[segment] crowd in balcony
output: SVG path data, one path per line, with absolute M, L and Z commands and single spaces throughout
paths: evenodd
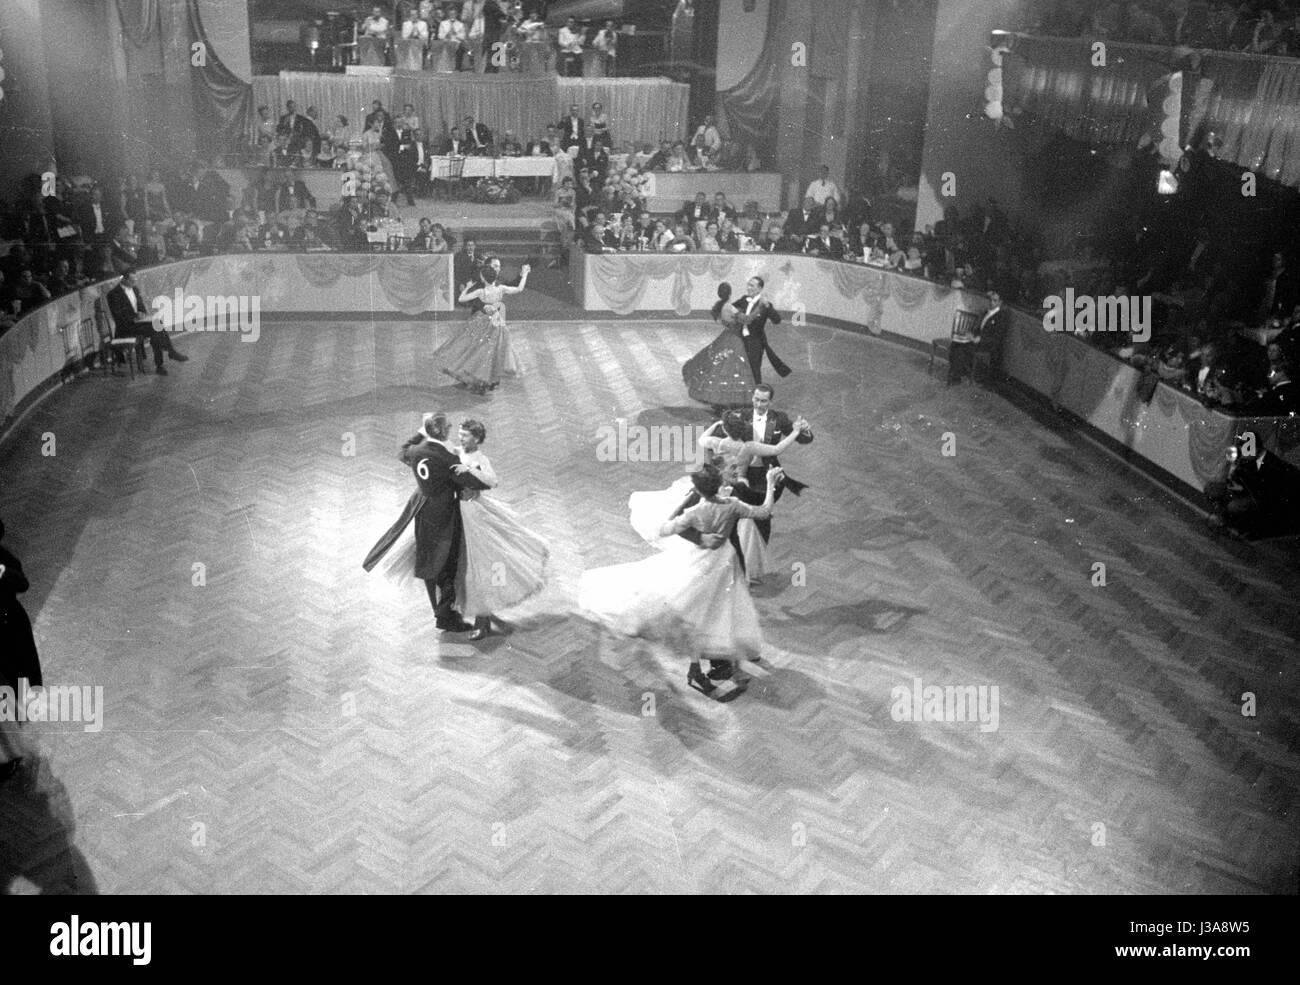
M 393 62 L 392 41 L 423 43 L 426 59 L 429 42 L 436 41 L 455 43 L 455 71 L 478 71 L 490 73 L 521 68 L 522 46 L 526 43 L 545 43 L 558 75 L 580 77 L 585 52 L 598 52 L 605 76 L 617 75 L 620 28 L 614 20 L 605 20 L 599 25 L 582 25 L 572 16 L 553 34 L 546 26 L 546 3 L 539 0 L 527 3 L 516 0 L 468 0 L 462 3 L 440 3 L 422 0 L 418 3 L 399 3 L 397 20 L 390 20 L 386 6 L 375 5 L 358 27 L 358 36 L 380 42 Z
M 1107 0 L 1044 0 L 1031 7 L 1019 28 L 1027 33 L 1169 46 L 1300 57 L 1300 5 L 1291 0 L 1134 0 L 1124 3 Z

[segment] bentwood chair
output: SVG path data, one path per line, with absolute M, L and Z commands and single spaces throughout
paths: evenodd
M 945 362 L 950 361 L 953 342 L 953 338 L 959 335 L 968 336 L 973 335 L 979 323 L 980 317 L 978 313 L 964 309 L 958 309 L 954 314 L 949 336 L 933 339 L 932 344 L 930 361 L 927 369 L 927 375 L 932 371 L 936 356 L 941 357 Z

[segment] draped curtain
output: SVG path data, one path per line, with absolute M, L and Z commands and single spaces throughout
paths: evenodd
M 316 107 L 323 131 L 332 129 L 336 115 L 343 115 L 358 129 L 375 98 L 391 111 L 399 112 L 403 104 L 411 102 L 430 137 L 437 139 L 470 114 L 490 127 L 498 136 L 510 129 L 521 138 L 544 135 L 546 126 L 557 122 L 573 102 L 587 115 L 592 102 L 602 102 L 611 122 L 611 132 L 616 143 L 658 141 L 665 135 L 678 135 L 684 131 L 689 87 L 663 79 L 599 79 L 515 78 L 501 75 L 486 82 L 482 76 L 431 75 L 359 76 L 284 72 L 277 76 L 255 76 L 252 87 L 253 105 L 268 105 L 275 116 L 283 111 L 284 102 L 292 97 L 300 108 Z
M 1208 56 L 1202 61 L 1201 74 L 1209 82 L 1189 126 L 1189 133 L 1204 129 L 1216 132 L 1224 140 L 1218 158 L 1231 161 L 1289 186 L 1300 186 L 1300 60 L 1253 57 Z
M 1164 62 L 1154 55 L 1108 49 L 1105 67 L 1092 66 L 1092 50 L 1087 42 L 1017 37 L 1014 49 L 1003 57 L 1003 104 L 1014 113 L 1018 110 L 1075 139 L 1089 143 L 1110 144 L 1136 144 L 1151 127 L 1152 110 L 1147 97 L 1154 84 L 1172 71 L 1172 51 Z
M 192 89 L 195 115 L 198 124 L 200 149 L 209 156 L 242 142 L 244 134 L 252 127 L 254 116 L 252 86 L 240 79 L 221 61 L 202 24 L 197 0 L 187 0 L 190 31 L 193 39 L 204 42 L 207 50 L 206 66 L 191 66 Z
M 1003 61 L 1003 102 L 1014 118 L 1022 116 L 1086 143 L 1136 146 L 1158 117 L 1160 108 L 1149 100 L 1156 82 L 1173 72 L 1182 71 L 1182 118 L 1178 138 L 1183 145 L 1208 131 L 1215 131 L 1224 141 L 1218 157 L 1290 186 L 1300 186 L 1300 59 L 1107 43 L 1105 66 L 1093 66 L 1090 40 L 1016 36 Z
M 738 84 L 716 94 L 715 108 L 720 132 L 728 139 L 753 146 L 763 161 L 777 160 L 777 128 L 775 123 L 783 61 L 790 57 L 790 47 L 785 45 L 778 29 L 782 5 L 774 2 L 769 5 L 768 20 L 763 49 L 753 68 Z

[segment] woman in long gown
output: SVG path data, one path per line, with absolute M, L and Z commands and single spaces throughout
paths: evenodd
M 731 286 L 724 281 L 717 288 L 718 300 L 712 308 L 713 318 L 723 326 L 721 333 L 704 349 L 683 364 L 682 373 L 689 395 L 692 399 L 720 409 L 748 405 L 756 382 L 746 354 L 742 335 L 741 314 L 729 303 L 732 292 Z
M 476 641 L 489 633 L 491 616 L 520 603 L 545 587 L 544 568 L 550 552 L 546 542 L 523 525 L 512 510 L 491 496 L 479 495 L 462 503 L 461 512 L 464 535 L 462 558 L 456 581 L 456 597 L 464 619 L 474 621 L 475 627 L 469 638 Z M 486 437 L 486 428 L 476 420 L 466 420 L 460 425 L 459 436 L 461 465 L 452 467 L 458 472 L 469 472 L 490 487 L 496 487 L 499 481 L 488 458 L 479 447 Z
M 770 518 L 780 468 L 768 471 L 766 497 L 758 507 L 720 496 L 723 479 L 717 468 L 707 464 L 689 477 L 701 501 L 674 516 L 669 512 L 662 513 L 658 534 L 666 539 L 691 530 L 700 535 L 701 544 L 665 550 L 641 561 L 590 570 L 581 575 L 578 597 L 580 612 L 621 635 L 653 639 L 681 647 L 692 655 L 686 683 L 714 700 L 729 701 L 744 689 L 732 679 L 712 680 L 701 670 L 701 659 L 724 663 L 760 655 L 763 642 L 757 614 L 738 555 L 727 539 L 738 520 Z
M 477 288 L 471 283 L 464 288 L 459 299 L 462 304 L 482 300 L 483 309 L 472 314 L 464 331 L 454 335 L 434 352 L 434 359 L 442 371 L 480 395 L 495 388 L 503 375 L 518 376 L 521 371 L 521 365 L 510 343 L 503 297 L 523 292 L 531 267 L 524 265 L 519 286 L 508 286 L 497 283 L 497 272 L 490 266 L 485 266 L 480 273 L 484 286 Z
M 392 163 L 382 149 L 384 120 L 387 118 L 381 114 L 375 117 L 361 136 L 361 152 L 357 164 L 369 164 L 372 170 L 382 172 L 387 182 L 387 188 L 391 191 L 397 187 Z
M 731 488 L 729 494 L 751 505 L 761 502 L 762 491 L 749 488 L 745 479 L 746 472 L 755 458 L 781 455 L 795 444 L 807 421 L 801 417 L 794 422 L 792 433 L 776 444 L 743 440 L 744 416 L 738 411 L 728 411 L 720 425 L 715 424 L 698 441 L 696 469 L 710 463 L 722 471 Z M 679 549 L 683 538 L 660 536 L 660 516 L 694 500 L 691 475 L 686 475 L 664 490 L 634 492 L 628 497 L 629 519 L 636 532 L 651 545 L 661 550 Z M 767 545 L 752 520 L 742 518 L 736 525 L 736 539 L 741 551 L 741 563 L 750 585 L 754 585 L 772 570 Z

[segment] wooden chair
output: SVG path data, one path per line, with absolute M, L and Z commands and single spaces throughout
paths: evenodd
M 133 337 L 105 338 L 101 347 L 100 359 L 104 370 L 104 375 L 117 375 L 117 355 L 121 354 L 128 368 L 132 381 L 138 368 L 141 373 L 145 372 L 144 363 L 140 358 L 140 340 Z
M 931 374 L 936 356 L 941 356 L 946 363 L 951 358 L 952 340 L 957 335 L 973 335 L 981 317 L 978 313 L 964 309 L 957 309 L 954 314 L 949 336 L 933 339 L 930 360 L 927 370 L 927 374 Z
M 461 157 L 448 157 L 447 162 L 447 169 L 445 175 L 440 176 L 440 179 L 446 182 L 448 199 L 453 199 L 461 196 L 461 184 L 467 158 Z

